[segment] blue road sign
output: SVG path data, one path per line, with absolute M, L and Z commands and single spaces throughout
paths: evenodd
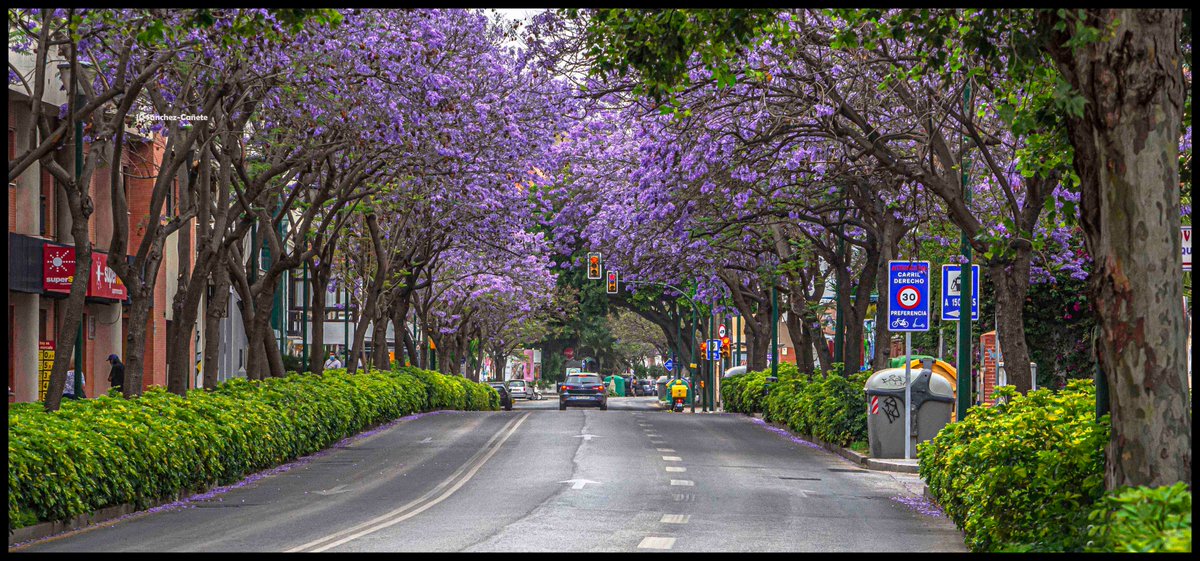
M 889 292 L 888 313 L 889 330 L 899 332 L 928 331 L 930 327 L 929 298 L 929 273 L 930 265 L 928 261 L 888 261 Z
M 942 294 L 941 321 L 958 321 L 961 303 L 961 266 L 957 264 L 943 264 L 942 269 Z M 973 322 L 979 320 L 979 303 L 980 265 L 972 265 L 972 307 L 971 318 Z
M 669 372 L 673 371 L 674 363 L 672 359 L 667 359 L 664 364 L 664 366 Z
M 708 360 L 721 360 L 721 341 L 717 339 L 707 341 Z

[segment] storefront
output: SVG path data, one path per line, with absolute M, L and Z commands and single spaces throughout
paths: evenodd
M 57 330 L 64 320 L 66 300 L 76 271 L 74 247 L 9 232 L 10 355 L 9 360 L 9 384 L 13 394 L 12 400 L 22 402 L 42 400 L 48 390 L 49 366 L 58 352 L 73 354 L 76 340 L 57 341 Z M 82 322 L 83 336 L 81 341 L 86 395 L 93 396 L 104 393 L 109 389 L 107 355 L 115 353 L 124 357 L 123 344 L 125 332 L 123 317 L 128 295 L 126 288 L 108 264 L 108 254 L 93 250 L 91 262 L 88 268 L 89 279 Z

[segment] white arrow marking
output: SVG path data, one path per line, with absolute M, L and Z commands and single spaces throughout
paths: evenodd
M 589 483 L 596 484 L 600 484 L 601 482 L 584 479 L 571 479 L 573 480 L 561 481 L 558 483 L 573 483 L 572 489 L 578 490 L 579 489 L 583 489 L 585 485 Z
M 577 435 L 574 437 L 578 438 L 582 438 L 586 441 L 590 441 L 593 438 L 603 437 L 599 435 L 587 434 L 580 434 L 582 435 Z
M 335 487 L 331 489 L 327 490 L 317 491 L 318 494 L 327 496 L 329 495 L 347 492 L 349 490 L 344 488 L 348 485 L 343 484 Z
M 432 441 L 432 439 L 431 437 L 427 437 L 420 442 L 422 443 L 428 443 Z

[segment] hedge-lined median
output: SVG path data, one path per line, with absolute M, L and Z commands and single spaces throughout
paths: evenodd
M 438 409 L 498 410 L 499 397 L 493 388 L 458 377 L 406 367 L 395 370 L 348 375 L 343 369 L 325 371 L 324 376 L 298 375 L 255 382 L 235 378 L 222 384 L 214 391 L 191 390 L 185 400 L 156 386 L 134 401 L 108 395 L 80 401 L 65 400 L 58 412 L 46 413 L 38 402 L 9 405 L 9 530 L 45 521 L 68 519 L 112 505 L 131 503 L 140 508 L 165 498 L 239 480 L 246 475 L 317 451 L 369 427 L 414 413 Z

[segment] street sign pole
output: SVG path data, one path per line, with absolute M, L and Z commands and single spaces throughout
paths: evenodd
M 912 449 L 911 358 L 911 333 L 915 331 L 928 331 L 930 327 L 929 308 L 929 263 L 925 261 L 888 261 L 888 326 L 891 331 L 905 333 L 905 391 L 904 416 L 905 460 L 912 458 Z
M 905 332 L 906 353 L 905 368 L 905 459 L 911 459 L 911 390 L 910 386 L 911 376 L 911 332 Z

